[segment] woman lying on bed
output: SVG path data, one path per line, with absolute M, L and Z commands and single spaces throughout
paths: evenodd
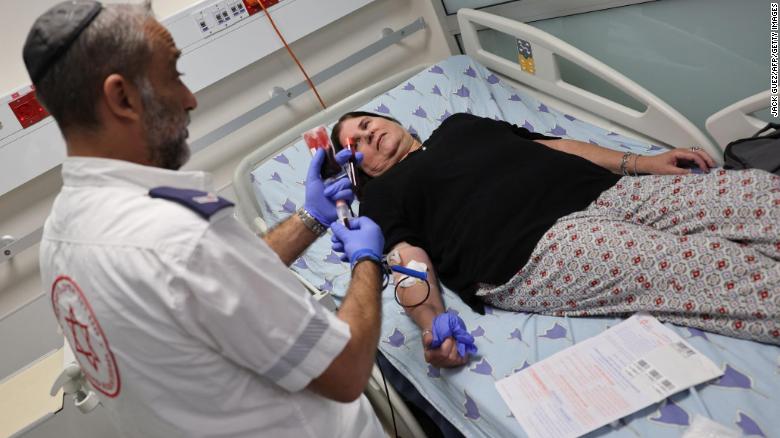
M 731 171 L 710 168 L 716 163 L 699 148 L 673 150 L 654 156 L 626 154 L 578 141 L 545 136 L 505 122 L 459 113 L 446 119 L 423 144 L 392 119 L 376 114 L 357 112 L 344 115 L 331 133 L 335 145 L 344 145 L 351 137 L 364 157 L 361 165 L 364 179 L 359 191 L 360 213 L 378 222 L 385 235 L 387 253 L 397 249 L 403 266 L 412 260 L 422 262 L 476 311 L 483 313 L 483 302 L 502 309 L 558 315 L 621 315 L 645 310 L 665 321 L 742 338 L 780 345 L 780 177 L 759 170 Z M 424 346 L 431 345 L 430 324 L 444 309 L 435 276 L 431 278 L 431 293 L 422 305 L 410 307 L 426 297 L 425 283 L 398 290 L 399 300 L 423 331 Z M 436 366 L 458 366 L 469 359 L 459 356 L 450 338 L 438 349 L 425 348 L 425 360 Z M 697 173 L 683 165 L 696 166 Z

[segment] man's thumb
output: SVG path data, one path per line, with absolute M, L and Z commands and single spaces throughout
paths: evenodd
M 343 241 L 343 238 L 347 231 L 346 227 L 345 227 L 341 221 L 336 221 L 331 224 L 331 229 L 333 233 L 339 240 Z

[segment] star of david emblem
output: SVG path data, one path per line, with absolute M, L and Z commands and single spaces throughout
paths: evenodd
M 92 367 L 93 369 L 97 370 L 100 360 L 92 347 L 90 335 L 88 326 L 78 321 L 75 315 L 73 307 L 70 307 L 68 316 L 65 319 L 71 330 L 75 351 L 85 357 Z

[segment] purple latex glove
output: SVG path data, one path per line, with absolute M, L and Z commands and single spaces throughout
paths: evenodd
M 352 155 L 351 151 L 347 149 L 343 149 L 334 156 L 338 164 L 343 166 L 348 162 Z M 355 151 L 355 158 L 357 165 L 361 164 L 364 157 L 363 153 Z
M 325 151 L 319 148 L 311 161 L 307 174 L 305 199 L 303 208 L 323 225 L 328 226 L 337 220 L 337 215 L 335 201 L 344 200 L 350 205 L 354 198 L 351 184 L 346 178 L 322 180 L 320 170 L 325 159 Z M 352 152 L 346 151 L 349 153 L 337 155 L 336 160 L 341 165 L 347 162 Z M 363 157 L 362 153 L 357 153 L 356 158 L 359 164 Z
M 346 228 L 343 224 L 337 221 L 332 223 L 331 228 L 333 232 L 332 242 L 334 251 L 344 253 L 341 257 L 341 261 L 349 261 L 352 265 L 361 257 L 367 256 L 378 262 L 381 260 L 381 256 L 384 245 L 384 239 L 380 227 L 368 217 L 357 217 L 349 220 L 350 228 Z
M 429 348 L 439 348 L 444 341 L 449 337 L 453 337 L 456 342 L 458 352 L 461 357 L 466 357 L 466 354 L 472 355 L 477 352 L 477 348 L 474 342 L 474 338 L 467 330 L 464 321 L 458 316 L 453 313 L 446 312 L 439 315 L 434 319 L 431 330 L 433 338 Z

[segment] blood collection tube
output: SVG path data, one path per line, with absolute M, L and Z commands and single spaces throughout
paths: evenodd
M 356 149 L 353 145 L 354 139 L 350 137 L 347 139 L 347 143 L 346 148 L 351 152 L 351 156 L 347 164 L 347 174 L 352 184 L 354 190 L 358 189 L 357 188 L 357 175 L 355 166 L 356 160 L 355 155 Z
M 336 207 L 337 215 L 347 229 L 349 229 L 349 218 L 351 217 L 351 213 L 349 207 L 345 201 L 341 200 L 336 200 Z

